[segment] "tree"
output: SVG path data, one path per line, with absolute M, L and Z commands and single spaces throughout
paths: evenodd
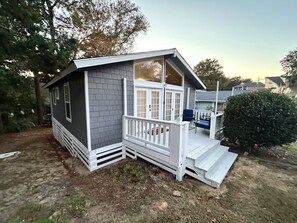
M 100 56 L 127 52 L 133 44 L 136 36 L 141 32 L 145 32 L 148 28 L 148 24 L 138 7 L 127 0 L 119 0 L 112 2 L 105 0 L 92 1 L 88 0 L 79 1 L 73 0 L 26 0 L 22 1 L 14 0 L 1 0 L 0 5 L 0 67 L 3 71 L 19 69 L 16 72 L 20 75 L 25 72 L 33 72 L 34 76 L 36 103 L 38 118 L 38 123 L 42 124 L 42 102 L 40 94 L 40 82 L 46 82 L 59 73 L 59 71 L 65 68 L 69 62 L 77 56 Z
M 217 81 L 220 81 L 220 90 L 230 90 L 235 86 L 240 84 L 244 82 L 251 82 L 253 81 L 249 78 L 243 78 L 239 76 L 233 77 L 229 77 L 225 76 L 225 75 L 222 69 L 223 69 L 218 60 L 214 59 L 207 59 L 200 62 L 194 67 L 194 71 L 201 80 L 203 81 L 207 88 L 207 90 L 216 90 L 216 85 Z
M 120 54 L 128 52 L 131 48 L 135 40 L 136 36 L 142 32 L 146 32 L 149 25 L 144 16 L 140 11 L 139 7 L 127 0 L 118 0 L 114 1 L 100 0 L 96 1 L 90 0 L 85 0 L 81 1 L 72 1 L 72 3 L 65 6 L 71 15 L 62 19 L 61 25 L 70 30 L 70 33 L 73 33 L 75 37 L 79 41 L 78 46 L 78 55 L 84 57 L 102 56 Z
M 0 20 L 1 24 L 0 37 L 2 37 L 1 50 L 3 53 L 1 59 L 3 63 L 3 68 L 8 68 L 12 70 L 18 69 L 19 74 L 30 71 L 34 73 L 34 78 L 36 102 L 36 108 L 38 119 L 38 123 L 42 124 L 42 102 L 40 90 L 40 81 L 47 81 L 49 78 L 57 73 L 59 69 L 63 69 L 69 61 L 72 54 L 74 43 L 72 39 L 66 38 L 66 35 L 55 32 L 55 28 L 53 26 L 55 17 L 54 14 L 54 8 L 58 6 L 59 0 L 54 1 L 48 0 L 37 0 L 27 1 L 7 0 L 1 2 L 0 9 Z
M 218 60 L 214 59 L 207 59 L 200 62 L 194 67 L 194 71 L 197 75 L 203 82 L 206 86 L 208 90 L 216 90 L 216 85 L 217 81 L 220 81 L 220 87 L 221 89 L 225 88 L 228 84 L 228 78 L 224 75 L 223 68 L 220 64 Z
M 236 86 L 242 83 L 251 82 L 252 82 L 251 78 L 242 78 L 241 76 L 238 76 L 234 77 L 228 78 L 228 83 L 226 87 L 227 91 L 228 90 L 232 89 L 232 87 Z
M 228 98 L 226 109 L 224 111 L 224 135 L 231 143 L 238 143 L 246 149 L 253 149 L 259 147 L 268 147 L 290 143 L 296 141 L 297 137 L 297 103 L 287 96 L 273 93 L 266 91 L 257 91 L 252 93 L 236 95 Z
M 291 50 L 281 61 L 281 66 L 282 64 L 283 69 L 289 80 L 290 85 L 292 86 L 296 86 L 297 84 L 297 47 L 295 50 Z

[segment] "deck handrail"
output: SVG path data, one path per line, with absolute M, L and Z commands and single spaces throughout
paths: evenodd
M 224 129 L 223 122 L 224 113 L 217 113 L 219 114 L 214 114 L 211 116 L 210 129 L 210 133 L 209 137 L 212 139 L 216 139 L 216 137 L 217 133 L 223 130 Z
M 185 170 L 185 152 L 187 143 L 189 122 L 183 122 L 180 117 L 177 122 L 151 119 L 135 117 L 133 116 L 123 115 L 123 142 L 127 141 L 131 143 L 135 143 L 145 148 L 147 154 L 154 157 L 162 160 L 177 169 L 177 179 L 181 181 Z

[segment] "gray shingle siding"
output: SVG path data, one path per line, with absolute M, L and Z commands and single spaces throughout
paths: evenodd
M 190 94 L 189 103 L 189 107 L 190 109 L 194 109 L 195 101 L 195 92 L 196 90 L 193 84 L 191 84 L 191 82 L 186 78 L 185 77 L 184 84 L 184 109 L 186 109 L 187 102 L 187 98 L 188 88 L 190 88 Z
M 129 62 L 126 62 L 108 65 L 106 65 L 91 69 L 88 71 L 89 93 L 90 117 L 91 139 L 91 148 L 94 149 L 109 145 L 116 143 L 122 142 L 122 126 L 123 104 L 123 78 L 127 78 L 127 109 L 128 115 L 133 115 L 133 102 L 134 104 L 133 96 L 134 92 L 133 87 L 133 61 Z
M 59 100 L 57 100 L 56 105 L 52 104 L 52 113 L 54 118 L 59 122 L 73 135 L 85 146 L 87 147 L 87 141 L 86 118 L 85 100 L 84 87 L 84 77 L 83 73 L 76 72 L 72 74 L 67 77 L 62 79 L 50 88 L 50 93 L 53 87 L 59 87 Z M 71 107 L 72 122 L 67 121 L 65 115 L 64 93 L 63 86 L 65 82 L 69 82 Z

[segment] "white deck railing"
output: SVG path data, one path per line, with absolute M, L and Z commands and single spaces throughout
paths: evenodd
M 123 141 L 126 140 L 130 142 L 135 143 L 145 148 L 147 154 L 154 158 L 161 160 L 176 168 L 177 170 L 177 179 L 180 180 L 184 174 L 185 162 L 185 152 L 187 143 L 188 135 L 188 128 L 189 122 L 182 122 L 180 118 L 178 122 L 158 120 L 141 118 L 123 115 Z
M 194 113 L 195 121 L 197 121 L 201 119 L 204 119 L 209 118 L 215 113 L 209 110 L 194 110 Z
M 223 121 L 224 115 L 223 113 L 218 113 L 220 114 L 213 115 L 211 116 L 210 129 L 210 133 L 209 137 L 212 139 L 216 139 L 217 138 L 217 134 L 222 131 L 224 127 L 223 125 Z

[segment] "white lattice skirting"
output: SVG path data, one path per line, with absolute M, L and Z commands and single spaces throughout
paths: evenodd
M 125 155 L 123 150 L 122 143 L 119 143 L 100 148 L 90 151 L 75 137 L 60 123 L 54 118 L 52 118 L 53 135 L 58 141 L 61 145 L 67 148 L 71 155 L 79 158 L 87 168 L 91 171 L 104 167 L 125 158 Z
M 123 142 L 103 147 L 90 151 L 75 137 L 60 123 L 54 118 L 52 118 L 53 135 L 58 141 L 62 146 L 66 147 L 72 156 L 78 157 L 89 170 L 92 171 L 102 168 L 117 162 L 128 157 L 134 159 L 139 157 L 175 175 L 177 174 L 177 169 L 169 164 L 159 159 L 155 156 L 151 156 L 150 154 L 145 152 L 140 147 L 136 145 L 132 146 L 127 145 L 123 146 Z

